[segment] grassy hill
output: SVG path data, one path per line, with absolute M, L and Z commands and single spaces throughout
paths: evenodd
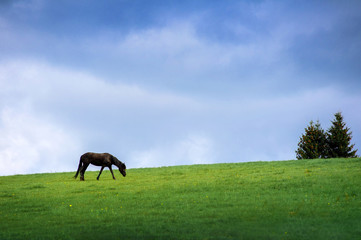
M 361 159 L 353 159 L 302 160 L 296 161 L 261 162 L 183 166 L 141 169 L 129 169 L 125 178 L 116 172 L 117 181 L 112 180 L 110 172 L 105 171 L 99 181 L 95 180 L 98 172 L 85 172 L 85 182 L 72 179 L 75 172 L 63 173 L 5 176 L 0 178 L 0 239 L 361 239 Z

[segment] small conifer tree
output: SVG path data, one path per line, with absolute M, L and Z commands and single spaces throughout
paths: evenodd
M 297 159 L 306 159 L 325 158 L 327 155 L 327 144 L 326 135 L 324 131 L 321 127 L 319 121 L 315 124 L 311 121 L 309 126 L 305 129 L 305 134 L 302 135 L 298 144 L 298 148 L 296 151 L 296 155 Z
M 354 144 L 351 144 L 352 134 L 350 130 L 343 121 L 343 115 L 339 112 L 334 115 L 335 117 L 334 121 L 332 121 L 332 126 L 328 129 L 327 134 L 327 142 L 329 146 L 327 156 L 330 158 L 339 158 L 341 157 L 346 158 L 350 158 L 357 157 L 356 152 L 358 150 L 353 150 Z

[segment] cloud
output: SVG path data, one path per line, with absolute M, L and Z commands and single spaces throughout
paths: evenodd
M 80 145 L 77 138 L 68 131 L 52 123 L 43 120 L 36 117 L 26 105 L 22 109 L 5 108 L 1 110 L 0 123 L 0 129 L 1 133 L 0 140 L 0 159 L 2 167 L 0 171 L 0 175 L 19 174 L 41 172 L 57 172 L 69 170 L 68 165 L 63 163 L 68 159 L 73 158 L 75 153 L 79 151 Z
M 215 97 L 224 93 L 232 96 L 241 94 L 245 95 L 249 93 L 248 87 L 254 85 L 254 89 L 264 93 L 265 89 L 258 86 L 264 83 L 265 87 L 278 86 L 287 78 L 295 82 L 294 78 L 289 78 L 295 68 L 285 55 L 285 44 L 281 41 L 260 36 L 248 42 L 235 42 L 230 44 L 221 42 L 214 42 L 200 36 L 196 24 L 191 20 L 175 20 L 162 27 L 157 26 L 139 31 L 131 32 L 126 35 L 119 34 L 115 31 L 110 31 L 98 37 L 86 40 L 86 44 L 81 47 L 83 51 L 91 56 L 97 56 L 95 69 L 103 68 L 109 70 L 104 74 L 115 81 L 124 81 L 128 83 L 136 82 L 143 86 L 158 89 L 169 89 L 186 94 L 195 92 L 201 95 L 206 94 Z M 283 68 L 275 67 L 279 63 L 283 63 Z M 268 83 L 276 79 L 278 80 L 272 84 Z M 274 88 L 270 92 L 278 90 Z
M 116 83 L 95 77 L 87 73 L 59 67 L 54 67 L 48 64 L 42 62 L 22 60 L 15 60 L 13 61 L 3 62 L 0 67 L 1 79 L 1 92 L 4 100 L 14 103 L 20 100 L 29 100 L 38 105 L 49 108 L 64 105 L 71 105 L 78 108 L 90 107 L 92 106 L 96 109 L 107 108 L 107 105 L 122 107 L 125 106 L 139 106 L 144 105 L 156 108 L 167 108 L 176 106 L 187 105 L 195 106 L 196 102 L 188 98 L 165 92 L 150 92 L 136 85 L 124 84 L 120 81 Z

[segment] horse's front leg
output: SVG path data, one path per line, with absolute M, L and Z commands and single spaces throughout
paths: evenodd
M 116 180 L 116 178 L 115 178 L 113 173 L 112 168 L 110 165 L 109 168 L 114 180 Z
M 104 168 L 104 166 L 102 166 L 98 176 L 97 179 L 98 181 L 99 179 L 99 178 Z

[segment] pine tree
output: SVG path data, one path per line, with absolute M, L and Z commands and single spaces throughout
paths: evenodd
M 328 152 L 328 154 L 327 154 L 329 158 L 341 158 L 339 157 L 348 158 L 353 158 L 358 156 L 356 154 L 357 150 L 352 150 L 354 146 L 354 144 L 351 145 L 352 133 L 350 130 L 343 121 L 343 117 L 340 112 L 339 112 L 334 115 L 335 116 L 335 120 L 330 122 L 332 122 L 332 126 L 328 129 L 327 134 L 327 142 L 329 147 Z
M 296 155 L 297 159 L 306 159 L 325 158 L 327 153 L 327 144 L 326 135 L 324 131 L 321 127 L 319 121 L 315 124 L 311 121 L 309 126 L 305 129 L 305 134 L 302 135 L 298 144 L 298 148 L 296 152 Z

